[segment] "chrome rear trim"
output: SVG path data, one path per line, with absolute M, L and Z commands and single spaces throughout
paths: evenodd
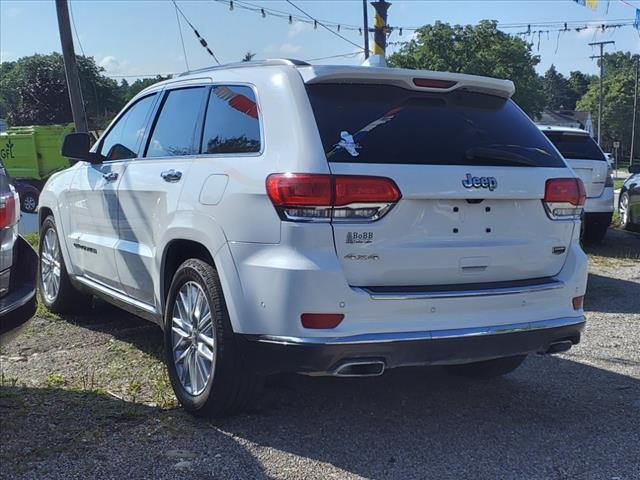
M 462 338 L 475 336 L 496 335 L 508 333 L 516 333 L 577 325 L 585 322 L 585 316 L 565 317 L 547 320 L 500 325 L 454 329 L 410 332 L 391 332 L 364 334 L 341 337 L 303 337 L 260 335 L 251 339 L 265 343 L 271 343 L 287 345 L 343 345 L 367 343 L 382 343 L 412 341 Z
M 355 288 L 370 295 L 371 299 L 378 300 L 404 300 L 431 299 L 450 298 L 477 297 L 499 295 L 508 295 L 530 293 L 559 289 L 564 287 L 564 282 L 557 280 L 553 280 L 546 283 L 541 284 L 507 287 L 461 290 L 436 291 L 396 292 L 375 292 L 365 287 Z

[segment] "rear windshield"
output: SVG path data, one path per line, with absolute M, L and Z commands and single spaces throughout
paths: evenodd
M 589 135 L 577 134 L 570 134 L 559 132 L 545 132 L 546 135 L 566 159 L 575 159 L 598 160 L 606 161 L 604 154 L 593 138 Z
M 444 93 L 419 92 L 388 85 L 361 85 L 311 84 L 307 89 L 327 158 L 331 162 L 445 165 L 476 165 L 554 167 L 566 167 L 563 161 L 546 138 L 524 113 L 510 100 L 489 95 L 463 91 Z

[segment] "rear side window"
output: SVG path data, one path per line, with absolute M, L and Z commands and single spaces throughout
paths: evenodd
M 156 98 L 156 94 L 152 94 L 139 100 L 135 103 L 121 116 L 113 127 L 103 139 L 100 151 L 108 160 L 117 160 L 135 158 L 137 155 L 140 143 L 144 135 L 148 116 Z
M 562 132 L 544 132 L 546 135 L 566 159 L 574 159 L 597 160 L 606 161 L 605 155 L 596 142 L 591 136 L 582 134 L 573 134 Z
M 212 87 L 209 98 L 202 142 L 201 152 L 209 154 L 248 153 L 256 153 L 261 150 L 260 129 L 257 104 L 253 90 L 246 86 L 225 86 L 219 85 Z
M 531 166 L 538 167 L 565 167 L 564 163 L 545 137 L 531 121 L 512 101 L 489 95 L 463 91 L 444 93 L 419 92 L 388 85 L 353 85 L 318 84 L 306 86 L 327 158 L 331 162 L 384 163 L 393 164 Z
M 164 157 L 192 155 L 197 153 L 197 147 L 196 134 L 198 130 L 198 121 L 201 112 L 203 99 L 206 89 L 205 87 L 197 87 L 173 90 L 167 93 L 153 129 L 147 150 L 146 157 Z

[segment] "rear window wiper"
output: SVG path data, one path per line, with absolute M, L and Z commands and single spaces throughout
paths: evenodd
M 494 160 L 505 164 L 529 166 L 538 166 L 537 162 L 523 155 L 499 148 L 485 147 L 473 147 L 465 151 L 465 158 L 468 160 Z

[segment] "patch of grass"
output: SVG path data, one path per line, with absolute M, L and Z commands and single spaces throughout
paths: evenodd
M 29 244 L 36 250 L 38 250 L 39 242 L 39 234 L 35 232 L 30 232 L 32 233 L 26 233 L 22 235 Z
M 614 190 L 618 190 L 621 189 L 625 181 L 625 179 L 614 179 Z
M 65 377 L 61 374 L 57 373 L 52 373 L 47 376 L 47 377 L 44 382 L 47 387 L 52 388 L 61 387 L 65 385 L 66 381 Z

